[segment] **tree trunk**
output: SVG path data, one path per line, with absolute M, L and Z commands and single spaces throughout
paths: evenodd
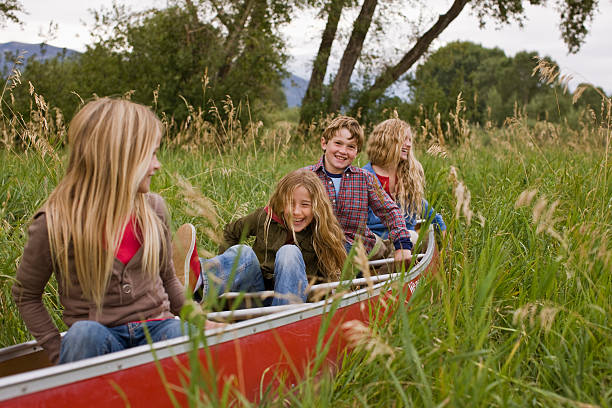
M 378 0 L 365 0 L 362 6 L 360 13 L 353 26 L 352 34 L 346 47 L 335 79 L 332 88 L 330 103 L 329 112 L 334 112 L 338 110 L 347 91 L 354 68 L 357 61 L 360 56 L 364 41 L 372 21 L 373 14 L 377 6 Z
M 363 92 L 356 104 L 351 108 L 354 113 L 360 108 L 366 109 L 384 93 L 386 89 L 413 66 L 416 62 L 427 50 L 433 40 L 438 37 L 443 30 L 459 15 L 469 0 L 455 0 L 449 9 L 446 14 L 441 15 L 433 26 L 419 38 L 411 50 L 406 53 L 399 63 L 392 67 L 386 68 L 369 89 Z
M 247 26 L 247 22 L 253 11 L 256 3 L 256 0 L 247 0 L 240 14 L 237 15 L 230 27 L 227 27 L 229 31 L 225 46 L 225 56 L 223 64 L 218 71 L 217 78 L 221 81 L 230 71 L 234 60 L 238 53 L 238 48 L 239 40 Z
M 300 123 L 304 124 L 308 124 L 318 112 L 314 112 L 319 109 L 319 107 L 322 97 L 322 91 L 323 83 L 333 42 L 335 38 L 338 26 L 345 0 L 332 0 L 327 11 L 328 18 L 322 37 L 318 52 L 314 62 L 309 82 L 302 104 L 300 111 Z

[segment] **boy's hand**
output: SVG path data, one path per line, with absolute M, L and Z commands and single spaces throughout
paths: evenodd
M 206 320 L 205 326 L 205 330 L 216 329 L 214 328 L 222 327 L 227 325 L 227 323 L 225 323 L 215 322 L 210 320 Z
M 405 266 L 406 270 L 407 270 L 411 261 L 412 255 L 410 250 L 406 249 L 397 249 L 394 254 L 394 258 L 396 263 L 403 263 Z

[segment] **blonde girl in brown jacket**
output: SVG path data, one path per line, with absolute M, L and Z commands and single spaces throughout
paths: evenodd
M 88 103 L 76 114 L 69 127 L 68 140 L 71 150 L 66 173 L 41 209 L 34 217 L 12 291 L 14 299 L 29 330 L 48 354 L 50 361 L 64 363 L 116 351 L 146 343 L 145 325 L 154 341 L 180 336 L 185 324 L 173 317 L 179 313 L 184 301 L 183 289 L 175 275 L 170 253 L 170 234 L 165 204 L 161 197 L 149 192 L 150 179 L 160 167 L 156 154 L 163 130 L 161 122 L 150 109 L 129 101 L 103 98 Z M 52 273 L 56 275 L 61 302 L 64 308 L 63 319 L 70 329 L 62 339 L 42 301 L 43 291 Z

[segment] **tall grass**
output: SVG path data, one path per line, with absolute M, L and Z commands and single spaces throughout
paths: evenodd
M 500 129 L 470 127 L 461 119 L 460 99 L 453 123 L 444 126 L 423 120 L 416 139 L 417 155 L 425 167 L 428 199 L 443 216 L 449 229 L 441 247 L 441 263 L 437 273 L 422 279 L 409 304 L 398 303 L 397 313 L 386 324 L 357 329 L 356 349 L 344 358 L 336 375 L 309 373 L 299 385 L 265 395 L 262 405 L 323 406 L 612 406 L 612 238 L 612 166 L 610 162 L 610 111 L 600 123 L 588 122 L 578 131 L 543 123 L 531 124 L 519 112 Z M 278 179 L 291 170 L 315 162 L 320 154 L 315 135 L 310 143 L 288 123 L 267 130 L 256 124 L 224 122 L 225 126 L 213 128 L 197 120 L 197 109 L 193 109 L 192 124 L 184 124 L 165 138 L 160 154 L 163 170 L 153 179 L 152 188 L 167 200 L 175 227 L 189 221 L 197 226 L 201 252 L 216 253 L 215 235 L 220 227 L 264 204 Z M 59 122 L 49 131 L 48 111 L 32 105 L 41 112 L 38 124 L 30 122 L 21 127 L 18 143 L 5 142 L 0 154 L 0 313 L 2 317 L 0 348 L 30 339 L 9 293 L 25 241 L 28 223 L 62 175 L 64 126 Z M 215 215 L 204 217 L 180 180 L 186 180 L 212 202 Z M 43 299 L 60 327 L 61 312 L 55 282 L 51 282 Z M 375 353 L 376 347 L 359 347 L 360 337 L 363 345 L 377 342 L 386 352 Z M 228 399 L 214 397 L 214 405 L 225 406 Z M 356 163 L 363 166 L 367 159 L 360 154 Z M 192 375 L 204 382 L 205 373 L 197 372 Z M 228 101 L 224 109 L 234 109 Z

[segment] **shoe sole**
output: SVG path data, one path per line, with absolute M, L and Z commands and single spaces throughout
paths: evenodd
M 185 224 L 178 229 L 175 235 L 175 239 L 180 241 L 181 248 L 188 246 L 188 248 L 183 260 L 183 275 L 182 279 L 178 279 L 183 281 L 182 282 L 185 287 L 189 286 L 190 263 L 191 257 L 193 253 L 195 246 L 195 237 L 196 233 L 195 228 L 192 224 Z M 188 234 L 188 237 L 184 237 L 185 234 Z M 173 253 L 173 258 L 177 255 Z M 187 229 L 190 232 L 186 233 Z M 176 243 L 174 246 L 177 247 Z

